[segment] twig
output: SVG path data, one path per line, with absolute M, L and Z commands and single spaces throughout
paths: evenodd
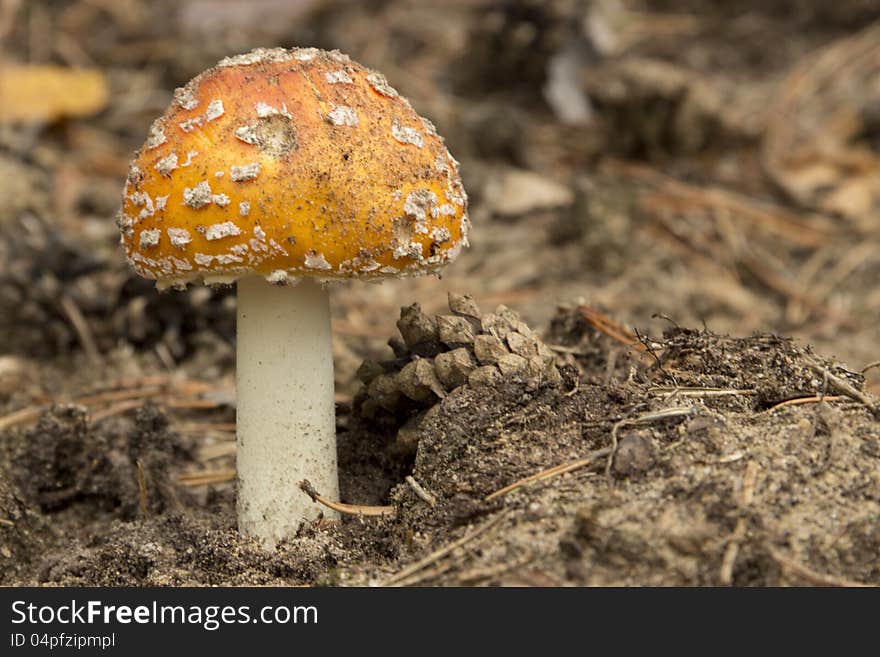
M 746 389 L 728 389 L 712 387 L 686 387 L 664 386 L 656 386 L 648 389 L 649 394 L 667 394 L 683 397 L 714 397 L 737 396 L 749 396 L 757 394 L 756 390 Z
M 198 452 L 198 460 L 204 462 L 236 454 L 236 443 L 231 440 L 223 442 L 206 445 L 201 447 Z
M 0 524 L 2 524 L 6 526 L 14 527 L 15 523 L 12 521 L 7 519 L 1 518 L 0 519 Z
M 725 586 L 731 585 L 733 581 L 733 572 L 741 543 L 746 534 L 747 526 L 746 518 L 741 516 L 738 520 L 734 530 L 729 539 L 721 564 L 719 576 L 720 583 Z M 749 508 L 753 501 L 759 467 L 754 461 L 750 461 L 747 465 L 743 476 L 741 502 L 743 509 Z
M 821 280 L 812 286 L 812 296 L 819 300 L 826 300 L 834 290 L 838 288 L 845 279 L 862 265 L 868 259 L 876 253 L 877 246 L 876 242 L 866 241 L 861 244 L 847 250 L 846 254 L 838 260 L 830 272 L 822 276 Z
M 834 166 L 840 171 L 842 163 L 835 161 L 854 157 L 854 150 L 849 143 L 853 129 L 840 125 L 839 116 L 850 118 L 855 110 L 840 112 L 843 97 L 850 100 L 851 90 L 865 84 L 876 74 L 878 57 L 880 53 L 880 24 L 874 23 L 861 31 L 833 42 L 800 62 L 779 85 L 775 97 L 769 105 L 768 118 L 761 147 L 761 160 L 766 173 L 792 199 L 803 206 L 824 208 L 828 205 L 816 199 L 815 184 L 804 189 L 801 177 L 796 175 L 798 167 L 820 161 L 824 167 Z M 810 130 L 804 130 L 806 124 L 804 113 L 809 107 Z
M 212 432 L 223 433 L 234 433 L 236 429 L 235 423 L 222 423 L 200 422 L 191 422 L 187 423 L 178 423 L 175 428 L 179 433 L 192 434 L 199 434 Z
M 66 295 L 62 295 L 60 299 L 60 304 L 65 314 L 76 332 L 80 342 L 90 360 L 94 363 L 100 362 L 101 358 L 88 323 L 75 302 L 72 298 Z
M 105 391 L 74 398 L 70 403 L 86 406 L 92 414 L 92 422 L 136 407 L 136 405 L 123 404 L 96 412 L 93 407 L 113 402 L 120 402 L 130 400 L 141 400 L 153 398 L 171 408 L 183 409 L 190 408 L 216 408 L 220 403 L 209 399 L 186 399 L 187 396 L 199 395 L 218 388 L 214 385 L 201 381 L 186 379 L 179 382 L 167 377 L 146 377 L 139 379 L 123 379 L 105 387 Z M 42 403 L 20 409 L 0 418 L 0 431 L 37 420 L 42 413 L 52 407 L 50 403 Z
M 615 340 L 627 346 L 633 347 L 640 351 L 644 351 L 644 346 L 640 344 L 638 338 L 633 332 L 621 325 L 615 322 L 605 315 L 597 310 L 586 305 L 581 305 L 576 308 L 583 316 L 588 323 Z
M 686 183 L 646 166 L 635 165 L 617 160 L 608 160 L 601 166 L 604 170 L 646 182 L 659 190 L 653 194 L 712 210 L 723 209 L 759 228 L 783 237 L 801 246 L 822 247 L 834 234 L 835 228 L 831 220 L 806 221 L 798 214 L 778 205 L 757 201 L 752 198 L 718 187 L 701 187 Z
M 579 348 L 564 346 L 566 345 L 547 344 L 545 345 L 553 351 L 560 353 L 570 354 L 578 356 L 585 356 L 589 353 Z
M 93 393 L 97 393 L 103 391 L 111 391 L 127 389 L 142 389 L 146 387 L 163 386 L 168 386 L 172 385 L 173 381 L 171 377 L 163 375 L 151 376 L 117 379 L 109 382 L 96 385 L 92 388 Z M 202 383 L 193 381 L 191 383 Z M 204 384 L 203 385 L 210 386 L 210 384 Z
M 91 422 L 96 423 L 104 419 L 139 408 L 143 406 L 143 400 L 132 400 L 119 403 L 91 414 Z
M 817 395 L 815 396 L 805 397 L 790 399 L 776 404 L 765 410 L 764 412 L 770 412 L 784 407 L 796 405 L 815 403 L 819 403 L 823 401 L 830 402 L 840 401 L 848 398 L 844 396 L 829 396 Z
M 511 563 L 501 563 L 486 567 L 474 568 L 458 575 L 457 582 L 461 584 L 468 584 L 487 579 L 499 576 L 528 564 L 535 558 L 532 554 Z
M 678 387 L 678 382 L 675 376 L 666 370 L 661 359 L 657 354 L 654 348 L 650 343 L 647 337 L 642 335 L 639 331 L 635 330 L 634 333 L 638 341 L 643 347 L 642 351 L 643 351 L 652 357 L 655 362 L 657 369 L 672 382 L 673 386 Z
M 794 300 L 812 312 L 841 326 L 851 328 L 857 323 L 850 316 L 838 313 L 822 301 L 803 291 L 796 285 L 788 280 L 780 270 L 769 265 L 765 258 L 759 257 L 749 253 L 742 253 L 738 261 L 744 267 L 768 288 L 789 300 Z
M 162 364 L 169 372 L 173 372 L 176 367 L 176 363 L 172 354 L 168 346 L 163 342 L 159 342 L 154 346 L 154 351 Z
M 418 497 L 425 501 L 429 506 L 434 507 L 436 506 L 437 502 L 435 497 L 421 486 L 411 475 L 406 475 L 405 480 L 410 486 Z
M 860 370 L 861 375 L 866 373 L 872 369 L 880 367 L 880 361 L 876 361 L 871 363 L 870 363 Z
M 424 582 L 432 580 L 446 573 L 451 570 L 466 559 L 468 555 L 467 550 L 459 558 L 446 560 L 437 564 L 432 568 L 421 571 L 409 577 L 395 583 L 394 586 L 399 587 L 408 587 L 420 585 Z
M 164 386 L 154 385 L 156 386 L 146 386 L 136 389 L 127 389 L 103 392 L 79 397 L 75 399 L 75 403 L 86 406 L 92 406 L 110 402 L 147 398 L 159 395 L 164 392 Z
M 391 586 L 397 584 L 430 565 L 450 554 L 457 549 L 465 545 L 491 530 L 497 525 L 506 517 L 506 513 L 502 512 L 497 515 L 493 518 L 464 536 L 443 548 L 439 549 L 420 560 L 406 567 L 385 581 L 380 586 Z
M 723 251 L 716 245 L 716 241 L 698 233 L 686 232 L 675 222 L 667 220 L 662 213 L 657 213 L 656 203 L 651 202 L 652 217 L 661 235 L 672 239 L 675 244 L 703 263 L 718 269 L 733 277 L 736 282 L 743 285 L 738 270 L 745 269 L 763 285 L 788 300 L 789 304 L 794 302 L 816 314 L 826 318 L 838 325 L 849 327 L 856 325 L 853 318 L 836 312 L 821 300 L 805 291 L 788 279 L 785 274 L 787 267 L 782 263 L 776 262 L 770 253 L 757 254 L 753 252 L 755 247 L 743 243 L 738 246 L 734 245 Z M 724 224 L 720 218 L 726 210 L 723 206 L 719 206 L 715 215 L 715 228 L 724 234 Z M 706 211 L 711 212 L 713 208 L 711 202 Z M 806 234 L 803 228 L 796 236 Z M 817 246 L 825 242 L 819 240 Z
M 0 418 L 0 431 L 21 424 L 32 421 L 37 419 L 43 411 L 49 407 L 48 405 L 41 405 L 28 407 L 18 410 Z
M 810 361 L 808 364 L 818 373 L 826 377 L 829 383 L 840 392 L 859 401 L 870 411 L 880 419 L 880 410 L 875 400 L 842 379 L 838 377 L 816 363 Z
M 168 398 L 164 398 L 160 403 L 170 409 L 187 410 L 205 410 L 218 408 L 224 404 L 216 400 L 206 399 L 179 400 Z
M 137 459 L 136 461 L 140 508 L 142 518 L 146 519 L 148 510 L 147 505 L 147 492 L 146 479 L 141 459 Z
M 845 587 L 864 588 L 873 588 L 878 586 L 875 584 L 869 584 L 845 579 L 817 572 L 804 565 L 797 562 L 785 555 L 780 551 L 773 547 L 768 545 L 767 549 L 773 559 L 783 568 L 817 586 Z
M 366 506 L 346 504 L 326 499 L 319 494 L 308 480 L 302 480 L 299 485 L 300 489 L 309 496 L 312 500 L 340 513 L 347 515 L 374 517 L 388 517 L 394 515 L 395 511 L 394 506 Z
M 516 481 L 486 496 L 483 501 L 488 502 L 493 500 L 527 484 L 538 481 L 550 478 L 573 471 L 591 464 L 598 458 L 606 455 L 610 452 L 610 448 L 603 448 L 593 452 L 587 457 L 552 467 Z
M 236 473 L 235 469 L 218 469 L 179 475 L 178 482 L 182 485 L 188 487 L 194 487 L 227 482 L 235 479 Z

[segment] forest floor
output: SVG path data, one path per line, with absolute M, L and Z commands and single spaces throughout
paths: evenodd
M 0 585 L 880 585 L 880 53 L 880 10 L 867 1 L 737 0 L 718 7 L 690 0 L 370 2 L 72 0 L 2 5 L 3 65 L 46 64 L 92 68 L 101 83 L 84 82 L 73 107 L 70 88 L 42 97 L 50 116 L 0 114 Z M 341 499 L 345 504 L 387 507 L 385 516 L 354 515 L 307 524 L 272 552 L 237 534 L 235 526 L 234 290 L 220 287 L 161 293 L 127 269 L 114 221 L 130 157 L 176 88 L 227 54 L 276 45 L 337 48 L 381 72 L 434 123 L 461 164 L 473 223 L 471 246 L 442 277 L 332 287 Z M 415 394 L 397 371 L 418 357 L 395 326 L 401 314 L 428 318 L 457 314 L 511 355 L 541 355 L 543 371 L 500 366 L 488 374 Z M 394 388 L 377 391 L 376 372 Z M 438 340 L 431 357 L 451 349 Z

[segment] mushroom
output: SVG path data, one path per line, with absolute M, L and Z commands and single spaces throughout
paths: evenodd
M 171 106 L 154 124 L 130 168 L 118 222 L 129 265 L 140 275 L 155 280 L 159 289 L 185 287 L 188 283 L 237 284 L 237 509 L 239 530 L 270 546 L 293 534 L 302 520 L 318 517 L 319 507 L 299 490 L 297 483 L 307 477 L 326 497 L 338 497 L 331 328 L 327 282 L 345 279 L 381 279 L 437 273 L 467 245 L 467 200 L 455 161 L 430 122 L 420 117 L 384 78 L 336 51 L 298 48 L 261 49 L 223 60 L 176 91 Z

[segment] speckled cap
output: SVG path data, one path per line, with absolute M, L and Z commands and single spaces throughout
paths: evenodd
M 323 279 L 396 277 L 436 272 L 456 257 L 468 239 L 467 199 L 455 162 L 429 120 L 421 118 L 380 73 L 367 69 L 337 51 L 297 48 L 260 50 L 225 59 L 175 92 L 171 106 L 151 127 L 148 138 L 131 165 L 118 218 L 122 243 L 133 270 L 163 287 L 191 282 L 232 282 L 242 275 L 259 274 L 278 284 L 306 275 Z

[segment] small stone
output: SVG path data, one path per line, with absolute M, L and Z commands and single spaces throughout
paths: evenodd
M 474 352 L 478 360 L 482 364 L 492 364 L 497 362 L 503 356 L 509 353 L 502 341 L 494 335 L 490 334 L 480 334 L 475 337 L 474 342 Z
M 455 348 L 473 344 L 474 340 L 474 333 L 472 325 L 468 319 L 454 315 L 439 315 L 437 318 L 437 325 L 440 341 L 451 348 Z
M 495 365 L 486 365 L 473 370 L 468 377 L 468 384 L 475 387 L 492 385 L 503 380 L 501 373 Z
M 474 370 L 477 365 L 469 350 L 465 348 L 458 348 L 451 351 L 440 353 L 434 359 L 434 366 L 437 377 L 448 391 L 467 383 L 470 372 Z
M 477 319 L 482 318 L 482 313 L 471 295 L 460 295 L 449 291 L 448 298 L 448 305 L 453 314 L 466 317 L 471 317 Z
M 437 328 L 434 320 L 423 314 L 418 303 L 410 306 L 401 308 L 400 318 L 396 323 L 406 346 L 414 353 L 421 356 L 432 356 L 438 353 L 441 349 L 437 336 Z
M 423 402 L 431 401 L 435 397 L 444 398 L 446 394 L 437 377 L 433 365 L 429 359 L 417 358 L 405 366 L 395 377 L 398 388 L 405 395 L 414 401 Z
M 497 364 L 499 371 L 505 376 L 509 376 L 525 372 L 528 366 L 528 360 L 518 354 L 508 353 L 499 358 Z
M 613 472 L 622 477 L 632 477 L 641 475 L 651 469 L 655 463 L 655 451 L 651 432 L 647 430 L 629 432 L 620 438 L 612 465 Z

